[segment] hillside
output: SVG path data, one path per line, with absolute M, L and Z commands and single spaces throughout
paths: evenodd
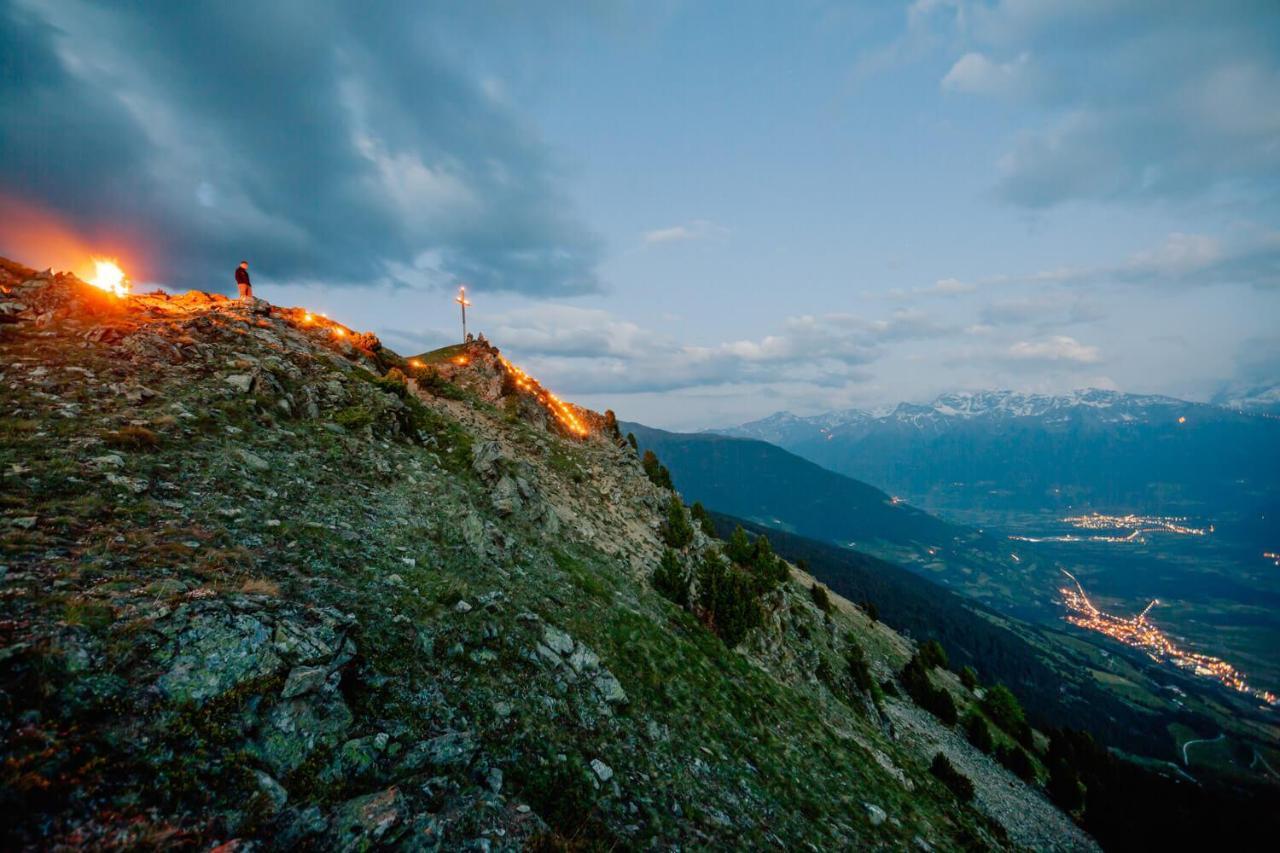
M 837 592 L 882 604 L 893 627 L 943 642 L 960 663 L 969 663 L 1014 687 L 1044 723 L 1087 728 L 1107 744 L 1165 762 L 1177 760 L 1191 730 L 1213 739 L 1222 733 L 1223 754 L 1193 770 L 1270 786 L 1276 779 L 1268 768 L 1280 761 L 1273 711 L 1252 697 L 1154 659 L 1146 653 L 1066 622 L 1058 564 L 1083 573 L 1078 555 L 1038 543 L 1012 542 L 994 530 L 984 533 L 950 524 L 902 504 L 894 504 L 882 491 L 819 467 L 765 442 L 706 434 L 675 434 L 624 424 L 635 431 L 640 447 L 654 449 L 687 499 L 703 502 L 710 510 L 768 529 L 781 554 L 810 561 L 812 572 Z
M 621 429 L 635 433 L 641 448 L 653 449 L 670 470 L 677 485 L 689 500 L 701 501 L 711 509 L 788 532 L 858 550 L 915 570 L 942 584 L 962 589 L 974 598 L 1018 615 L 1039 616 L 1053 612 L 1057 573 L 1051 565 L 1038 563 L 1033 554 L 1015 559 L 1005 541 L 972 528 L 951 524 L 898 500 L 870 484 L 833 472 L 764 441 L 726 437 L 707 433 L 673 433 L 625 422 Z
M 560 401 L 484 343 L 403 359 L 372 337 L 301 310 L 237 304 L 210 294 L 111 296 L 72 278 L 0 263 L 0 432 L 4 487 L 0 513 L 0 744 L 5 847 L 203 847 L 250 839 L 268 848 L 413 849 L 764 847 L 836 849 L 1093 848 L 1093 842 L 1036 792 L 905 699 L 874 697 L 857 686 L 845 661 L 860 648 L 876 681 L 892 682 L 914 645 L 836 596 L 825 614 L 795 572 L 760 598 L 764 619 L 733 648 L 707 628 L 707 612 L 675 606 L 651 588 L 659 562 L 722 566 L 724 545 L 696 531 L 664 559 L 671 493 L 653 484 L 607 418 Z M 977 795 L 966 804 L 928 770 L 939 751 L 971 778 Z
M 880 620 L 918 641 L 937 640 L 948 655 L 952 671 L 972 666 L 982 680 L 1012 687 L 1032 722 L 1055 738 L 1065 729 L 1084 731 L 1111 749 L 1104 770 L 1089 781 L 1082 823 L 1108 849 L 1143 849 L 1210 845 L 1228 838 L 1269 837 L 1280 831 L 1280 817 L 1270 806 L 1280 791 L 1280 778 L 1268 770 L 1280 747 L 1270 715 L 1244 705 L 1227 710 L 1188 677 L 1151 664 L 1141 654 L 1103 653 L 1074 633 L 1008 620 L 909 571 L 861 553 L 755 525 L 712 512 L 716 530 L 726 537 L 739 524 L 756 533 L 767 533 L 776 551 L 849 600 L 868 603 Z

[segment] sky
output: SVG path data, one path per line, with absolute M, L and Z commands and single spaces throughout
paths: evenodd
M 157 3 L 0 0 L 0 253 L 37 267 L 75 268 L 89 251 L 118 256 L 138 285 L 232 293 L 234 265 L 248 258 L 259 297 L 322 311 L 408 355 L 458 340 L 457 286 L 468 285 L 471 325 L 561 396 L 629 419 L 678 430 L 730 425 L 785 409 L 799 414 L 927 400 L 944 391 L 1003 388 L 1052 394 L 1093 386 L 1198 400 L 1280 381 L 1280 3 L 1260 2 L 1025 0 L 878 2 L 408 2 Z

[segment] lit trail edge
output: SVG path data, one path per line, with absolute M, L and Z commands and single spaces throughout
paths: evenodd
M 1071 582 L 1059 589 L 1068 612 L 1065 620 L 1078 627 L 1098 632 L 1129 646 L 1142 650 L 1156 663 L 1170 662 L 1199 676 L 1213 679 L 1234 690 L 1261 700 L 1273 707 L 1280 703 L 1280 698 L 1276 694 L 1249 686 L 1243 674 L 1222 659 L 1180 649 L 1158 628 L 1146 620 L 1147 614 L 1158 601 L 1153 600 L 1137 617 L 1125 618 L 1102 612 L 1091 602 L 1077 578 L 1063 568 L 1062 571 Z

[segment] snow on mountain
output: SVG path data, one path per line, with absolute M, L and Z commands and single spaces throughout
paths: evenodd
M 1280 416 L 1280 382 L 1275 384 L 1232 389 L 1223 392 L 1215 396 L 1212 402 L 1223 407 L 1247 413 L 1271 416 Z
M 1061 396 L 1001 390 L 946 392 L 927 404 L 901 403 L 886 413 L 873 413 L 857 409 L 840 410 L 813 416 L 798 416 L 788 412 L 781 412 L 736 427 L 706 430 L 725 435 L 754 438 L 784 445 L 819 437 L 830 437 L 879 425 L 906 424 L 921 428 L 936 428 L 960 421 L 986 419 L 1042 418 L 1047 422 L 1057 422 L 1086 413 L 1103 422 L 1117 423 L 1144 422 L 1172 416 L 1175 411 L 1204 405 L 1158 395 L 1140 395 L 1087 387 Z M 1280 386 L 1270 389 L 1276 403 L 1280 403 Z M 1246 405 L 1232 407 L 1250 411 Z

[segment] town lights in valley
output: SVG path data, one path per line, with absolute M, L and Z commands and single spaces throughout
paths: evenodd
M 1135 617 L 1120 617 L 1100 610 L 1089 598 L 1079 580 L 1064 568 L 1059 570 L 1072 582 L 1059 588 L 1062 603 L 1067 607 L 1066 621 L 1080 628 L 1095 631 L 1145 653 L 1156 663 L 1168 662 L 1197 676 L 1214 680 L 1230 689 L 1259 699 L 1272 708 L 1280 704 L 1280 698 L 1275 693 L 1253 687 L 1246 680 L 1244 674 L 1222 659 L 1181 648 L 1159 628 L 1147 620 L 1147 614 L 1160 602 L 1154 599 Z

